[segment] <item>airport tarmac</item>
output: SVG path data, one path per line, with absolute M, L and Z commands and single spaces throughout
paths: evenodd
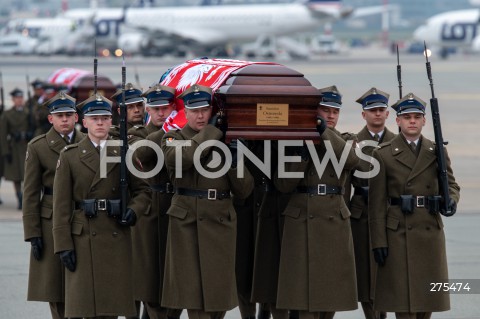
M 474 285 L 480 285 L 480 236 L 477 229 L 480 225 L 480 211 L 476 199 L 480 193 L 480 154 L 478 120 L 480 116 L 480 97 L 478 75 L 480 68 L 480 56 L 454 55 L 445 61 L 433 56 L 431 60 L 435 94 L 439 101 L 444 139 L 449 141 L 448 150 L 457 181 L 461 187 L 461 198 L 456 216 L 445 219 L 450 275 L 452 279 L 475 279 Z M 364 125 L 361 115 L 361 106 L 354 101 L 373 85 L 390 94 L 390 103 L 394 103 L 399 97 L 396 68 L 397 63 L 396 56 L 381 48 L 354 49 L 345 55 L 317 57 L 309 61 L 277 61 L 286 66 L 303 73 L 313 86 L 320 88 L 335 84 L 343 95 L 343 105 L 338 127 L 340 131 L 358 132 Z M 0 196 L 4 202 L 0 207 L 0 318 L 19 318 L 43 319 L 49 317 L 48 305 L 42 303 L 26 302 L 29 245 L 23 242 L 23 232 L 20 212 L 16 210 L 16 201 L 11 182 L 1 181 Z M 1 57 L 0 67 L 3 77 L 6 105 L 10 103 L 9 92 L 15 87 L 26 88 L 25 77 L 28 73 L 30 80 L 41 78 L 46 79 L 54 70 L 65 67 L 93 70 L 93 58 L 61 57 Z M 403 95 L 412 92 L 427 102 L 431 94 L 423 55 L 401 55 Z M 164 71 L 184 61 L 170 58 L 149 58 L 134 57 L 126 59 L 127 81 L 135 84 L 135 69 L 144 88 L 157 81 Z M 433 318 L 452 318 L 465 319 L 480 318 L 480 294 L 456 294 L 451 297 L 452 311 L 434 314 Z M 109 77 L 116 83 L 120 82 L 122 60 L 117 58 L 99 58 L 98 72 Z M 335 318 L 346 319 L 363 318 L 361 310 L 338 313 Z M 433 140 L 433 130 L 429 111 L 424 135 Z M 391 112 L 387 125 L 395 131 L 395 115 Z M 226 318 L 240 318 L 238 309 L 227 313 Z

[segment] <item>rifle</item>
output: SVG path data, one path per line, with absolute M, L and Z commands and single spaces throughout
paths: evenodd
M 4 93 L 3 78 L 1 70 L 0 72 L 0 103 L 1 101 L 0 110 L 0 116 L 3 113 L 4 109 L 5 102 L 4 99 Z
M 438 170 L 438 180 L 440 193 L 442 196 L 441 208 L 440 212 L 445 216 L 452 216 L 453 214 L 449 207 L 450 198 L 449 193 L 449 188 L 445 153 L 444 146 L 448 144 L 443 139 L 440 118 L 438 102 L 437 98 L 435 96 L 432 76 L 431 71 L 431 66 L 428 57 L 426 44 L 424 41 L 424 54 L 426 58 L 426 68 L 431 90 L 431 96 L 430 102 L 434 132 L 436 146 L 435 150 L 436 154 Z
M 98 94 L 97 93 L 97 68 L 98 64 L 97 55 L 96 39 L 96 37 L 94 43 L 94 95 Z
M 396 46 L 397 56 L 397 76 L 399 91 L 399 99 L 402 99 L 402 88 L 401 71 L 401 66 L 399 60 L 399 52 L 398 45 Z
M 33 102 L 30 91 L 29 87 L 30 85 L 29 76 L 27 72 L 26 77 L 27 92 L 28 100 L 28 112 L 29 110 L 28 119 L 28 128 L 29 128 L 28 132 L 30 136 L 27 137 L 27 141 L 28 141 L 33 138 L 35 130 L 35 122 L 33 116 L 34 116 L 33 111 Z
M 127 170 L 126 163 L 126 154 L 128 149 L 127 132 L 127 115 L 125 101 L 126 70 L 124 56 L 122 56 L 123 60 L 122 67 L 122 81 L 121 85 L 122 89 L 122 102 L 120 106 L 120 139 L 122 142 L 120 150 L 121 161 L 120 166 L 120 180 L 121 202 L 121 211 L 122 213 L 121 220 L 124 224 L 126 221 L 126 216 L 128 192 Z
M 399 91 L 399 99 L 402 99 L 402 88 L 401 71 L 401 66 L 399 60 L 399 54 L 398 45 L 396 46 L 397 52 L 397 76 Z M 400 125 L 398 128 L 399 133 L 401 130 Z

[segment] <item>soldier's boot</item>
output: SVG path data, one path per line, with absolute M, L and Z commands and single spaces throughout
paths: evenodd
M 380 319 L 386 319 L 387 317 L 387 313 L 385 312 L 380 312 Z
M 17 192 L 16 196 L 17 195 L 18 204 L 17 208 L 18 210 L 22 210 L 22 200 L 23 196 L 22 192 Z
M 247 317 L 243 319 L 255 319 L 255 316 L 250 316 L 252 317 Z

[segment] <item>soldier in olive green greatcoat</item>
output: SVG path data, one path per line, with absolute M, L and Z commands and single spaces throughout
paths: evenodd
M 132 278 L 131 226 L 135 225 L 137 213 L 140 219 L 143 212 L 150 209 L 151 192 L 146 183 L 131 173 L 127 174 L 129 198 L 126 211 L 121 211 L 120 163 L 107 161 L 105 157 L 117 157 L 121 154 L 119 147 L 107 146 L 108 132 L 111 125 L 111 102 L 97 93 L 78 105 L 84 116 L 83 123 L 88 131 L 88 136 L 79 143 L 68 146 L 60 155 L 54 181 L 54 189 L 53 222 L 54 249 L 67 269 L 65 276 L 65 317 L 100 317 L 135 316 L 136 312 L 133 295 Z
M 366 175 L 370 170 L 370 157 L 366 157 L 359 162 L 357 169 L 350 175 L 353 188 L 353 195 L 348 203 L 351 214 L 351 225 L 354 245 L 357 282 L 358 301 L 361 303 L 366 319 L 372 319 L 385 318 L 386 314 L 373 311 L 373 291 L 376 268 L 371 248 L 368 224 L 368 188 L 369 180 Z M 367 123 L 357 135 L 358 143 L 361 152 L 366 155 L 371 156 L 374 149 L 379 143 L 390 141 L 395 135 L 384 125 L 389 114 L 388 109 L 387 111 L 389 94 L 375 88 L 371 88 L 355 101 L 362 105 L 362 117 Z M 363 173 L 363 177 L 358 175 L 359 172 Z
M 257 223 L 257 229 L 255 235 L 254 264 L 252 283 L 252 300 L 261 304 L 260 305 L 257 319 L 268 319 L 271 314 L 274 319 L 285 319 L 289 317 L 289 311 L 286 309 L 280 309 L 276 308 L 278 276 L 280 258 L 280 250 L 282 238 L 283 226 L 283 218 L 282 214 L 289 200 L 289 196 L 278 191 L 273 182 L 273 175 L 267 176 L 257 167 L 253 165 L 250 170 L 254 176 L 255 188 L 252 195 L 254 203 L 254 210 Z M 260 158 L 265 158 L 262 156 L 271 156 L 271 169 L 270 174 L 274 174 L 277 167 L 278 141 L 271 141 L 271 151 L 266 153 L 263 141 L 253 141 L 252 152 Z
M 185 106 L 185 114 L 188 122 L 183 129 L 166 133 L 162 140 L 162 149 L 165 155 L 165 162 L 175 189 L 171 205 L 167 213 L 170 217 L 167 245 L 165 272 L 162 301 L 164 307 L 188 309 L 189 318 L 223 318 L 226 311 L 234 308 L 238 304 L 235 279 L 236 213 L 232 204 L 231 193 L 239 198 L 246 198 L 253 190 L 253 179 L 245 167 L 243 177 L 237 177 L 236 154 L 232 154 L 233 159 L 230 164 L 216 146 L 202 144 L 207 141 L 223 145 L 220 141 L 224 136 L 225 132 L 209 124 L 212 110 L 210 103 L 212 89 L 195 84 L 182 93 Z M 236 153 L 235 143 L 230 143 L 230 152 Z M 177 159 L 181 162 L 176 168 Z M 218 172 L 219 168 L 225 172 Z
M 30 259 L 29 282 L 27 300 L 32 301 L 44 301 L 50 303 L 52 318 L 64 319 L 64 268 L 59 258 L 54 253 L 52 228 L 53 186 L 57 163 L 60 152 L 69 144 L 78 143 L 85 135 L 74 128 L 75 124 L 78 120 L 75 105 L 75 99 L 61 92 L 50 100 L 44 103 L 42 107 L 48 109 L 50 114 L 47 118 L 53 126 L 48 133 L 37 136 L 29 142 L 25 162 L 25 172 L 23 202 L 23 215 L 24 237 L 25 241 L 30 242 L 32 247 L 32 253 Z
M 431 317 L 432 312 L 449 310 L 450 306 L 448 293 L 430 292 L 432 282 L 448 282 L 448 274 L 445 243 L 444 226 L 440 213 L 445 214 L 440 207 L 441 199 L 439 192 L 435 148 L 444 145 L 436 145 L 421 134 L 425 121 L 425 102 L 410 92 L 391 107 L 397 112 L 396 122 L 400 129 L 400 133 L 390 141 L 382 144 L 373 151 L 373 158 L 380 170 L 372 170 L 369 186 L 369 209 L 368 213 L 371 241 L 375 260 L 379 265 L 377 272 L 374 301 L 374 309 L 380 311 L 395 312 L 398 319 L 423 319 Z M 449 208 L 454 214 L 459 198 L 460 187 L 455 181 L 448 156 L 445 152 L 450 196 Z
M 150 211 L 146 211 L 135 227 L 134 232 L 134 273 L 135 296 L 138 300 L 142 300 L 150 318 L 179 318 L 182 310 L 172 309 L 167 309 L 161 306 L 165 259 L 166 244 L 168 229 L 168 217 L 167 212 L 174 192 L 173 185 L 170 181 L 166 168 L 162 167 L 158 173 L 151 177 L 146 179 L 152 191 L 152 203 Z M 135 126 L 129 130 L 129 143 L 135 147 L 135 142 L 145 139 L 150 143 L 154 143 L 160 151 L 161 141 L 165 132 L 162 127 L 166 119 L 171 115 L 176 114 L 174 99 L 175 89 L 157 84 L 142 94 L 146 99 L 146 109 L 150 116 L 150 122 L 145 126 Z M 140 163 L 140 171 L 150 172 L 154 169 L 159 160 L 155 151 L 151 146 L 137 148 L 134 155 Z
M 320 117 L 322 104 L 318 108 L 318 121 L 317 130 L 321 137 L 320 144 L 311 146 L 311 154 L 306 144 L 293 148 L 300 157 L 300 161 L 286 163 L 285 172 L 302 173 L 297 177 L 288 177 L 278 169 L 275 178 L 275 185 L 281 192 L 292 193 L 289 201 L 283 213 L 284 225 L 280 255 L 280 263 L 277 298 L 277 307 L 283 309 L 298 310 L 300 318 L 333 318 L 335 311 L 344 311 L 357 309 L 357 301 L 353 243 L 350 226 L 350 214 L 343 197 L 345 180 L 350 171 L 356 166 L 358 160 L 352 148 L 351 142 L 346 142 L 334 131 L 327 127 L 327 120 Z M 331 107 L 340 108 L 341 96 L 336 90 L 331 90 L 329 94 L 324 94 L 322 103 L 327 103 Z M 337 162 L 343 155 L 345 160 L 341 166 L 338 174 L 330 159 L 323 171 L 318 171 L 314 163 L 332 158 Z
M 17 88 L 10 93 L 14 104 L 12 108 L 3 112 L 0 122 L 0 140 L 2 155 L 4 158 L 4 174 L 5 180 L 13 181 L 18 202 L 18 209 L 22 209 L 22 184 L 24 176 L 24 166 L 27 147 L 28 142 L 32 139 L 33 135 L 32 129 L 29 125 L 29 114 L 28 110 L 24 105 L 24 92 Z
M 128 141 L 129 144 L 146 136 L 146 130 L 144 125 L 144 110 L 145 112 L 144 99 L 142 96 L 142 91 L 131 83 L 126 83 L 124 92 L 120 87 L 110 98 L 116 102 L 118 114 L 120 114 L 120 107 L 122 103 L 125 103 L 126 113 L 126 121 Z M 143 260 L 141 261 L 136 260 L 137 239 L 140 233 L 135 231 L 136 227 L 132 231 L 132 236 L 133 262 L 134 272 L 138 267 L 134 266 L 139 263 L 143 263 Z M 132 317 L 127 317 L 127 319 L 137 319 L 140 315 L 140 300 L 135 291 L 142 284 L 134 280 L 134 295 L 137 311 L 137 315 Z M 109 135 L 114 139 L 120 139 L 121 137 L 119 125 L 113 125 L 109 131 Z M 145 212 L 137 212 L 143 214 Z

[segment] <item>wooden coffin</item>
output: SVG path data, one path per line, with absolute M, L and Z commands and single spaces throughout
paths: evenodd
M 221 87 L 215 93 L 217 107 L 224 110 L 228 124 L 228 130 L 226 136 L 227 143 L 232 139 L 241 138 L 252 140 L 318 140 L 319 136 L 316 130 L 316 116 L 321 94 L 302 74 L 283 65 L 263 64 L 253 64 L 233 72 Z

